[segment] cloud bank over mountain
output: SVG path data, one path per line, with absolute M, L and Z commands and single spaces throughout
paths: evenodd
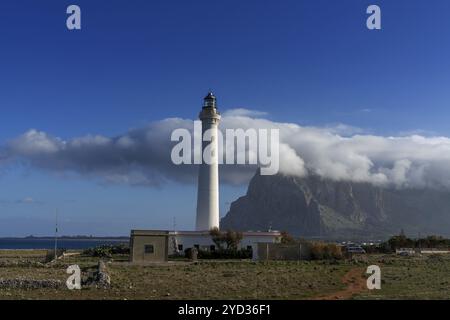
M 353 128 L 341 125 L 334 127 L 307 127 L 292 123 L 281 123 L 262 118 L 264 113 L 241 109 L 224 112 L 219 129 L 280 129 L 280 172 L 289 175 L 304 176 L 312 173 L 329 179 L 362 182 L 401 188 L 416 187 L 450 188 L 450 137 L 427 137 L 419 135 L 388 137 L 360 133 Z M 33 167 L 60 174 L 75 174 L 109 183 L 156 186 L 172 181 L 187 183 L 196 183 L 197 165 L 173 165 L 170 157 L 172 148 L 177 142 L 170 141 L 172 130 L 179 128 L 185 128 L 192 132 L 194 127 L 192 119 L 169 118 L 159 121 L 153 122 L 142 128 L 134 129 L 114 137 L 91 135 L 64 140 L 48 133 L 32 129 L 6 143 L 0 151 L 3 164 L 19 161 Z M 256 167 L 248 165 L 221 165 L 221 182 L 229 184 L 246 184 L 254 174 Z

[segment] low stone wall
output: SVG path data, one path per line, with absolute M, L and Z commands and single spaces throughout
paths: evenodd
M 67 289 L 65 281 L 50 279 L 40 280 L 25 278 L 20 278 L 6 279 L 0 278 L 0 289 L 22 289 L 26 290 L 50 288 L 51 289 Z M 81 280 L 82 287 L 92 287 L 105 289 L 109 289 L 111 285 L 111 281 L 107 267 L 104 261 L 99 261 L 97 267 L 92 271 L 85 272 Z M 48 265 L 42 265 L 42 267 L 46 267 Z M 61 272 L 65 272 L 64 268 Z M 59 268 L 63 268 L 60 265 Z
M 65 288 L 65 284 L 61 281 L 57 280 L 40 280 L 30 279 L 18 278 L 16 279 L 0 279 L 0 288 L 5 289 L 44 289 L 44 288 L 59 289 Z
M 47 267 L 47 265 L 41 262 L 33 260 L 21 260 L 17 261 L 0 261 L 0 268 L 16 267 L 29 268 L 43 268 Z

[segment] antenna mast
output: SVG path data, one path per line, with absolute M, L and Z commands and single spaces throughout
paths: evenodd
M 57 260 L 57 248 L 58 232 L 58 209 L 56 209 L 55 220 L 55 238 L 54 249 L 55 263 Z

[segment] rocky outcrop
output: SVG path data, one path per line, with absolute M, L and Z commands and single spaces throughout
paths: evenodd
M 450 192 L 430 189 L 401 189 L 377 187 L 366 183 L 355 183 L 347 181 L 333 181 L 314 176 L 303 178 L 282 175 L 264 176 L 256 174 L 251 181 L 246 195 L 233 202 L 228 213 L 221 221 L 221 229 L 233 229 L 245 231 L 274 229 L 287 231 L 292 234 L 305 237 L 374 239 L 381 238 L 397 233 L 402 229 L 409 234 L 416 236 L 420 231 L 421 235 L 435 233 L 445 235 L 450 235 Z
M 109 289 L 111 285 L 111 281 L 109 273 L 106 265 L 104 261 L 100 260 L 95 271 L 91 271 L 87 272 L 87 277 L 82 281 L 82 285 L 83 287 L 90 286 L 98 288 Z
M 105 262 L 101 260 L 98 265 L 98 270 L 95 276 L 96 276 L 96 279 L 97 287 L 105 288 L 109 288 L 111 284 L 110 282 L 111 282 L 107 267 L 106 266 Z

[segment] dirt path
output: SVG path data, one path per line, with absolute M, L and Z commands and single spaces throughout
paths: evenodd
M 366 284 L 366 279 L 362 275 L 364 271 L 364 268 L 353 268 L 347 273 L 343 276 L 341 280 L 346 286 L 346 288 L 336 292 L 326 295 L 312 298 L 312 300 L 342 300 L 351 298 L 356 294 L 363 291 L 368 290 Z

